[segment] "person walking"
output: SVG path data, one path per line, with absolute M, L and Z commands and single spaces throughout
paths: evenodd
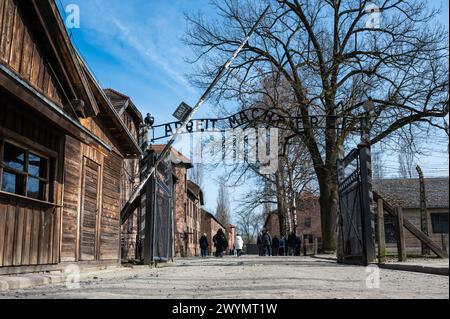
M 236 240 L 235 245 L 237 253 L 237 257 L 239 257 L 243 254 L 242 253 L 244 242 L 240 234 L 239 233 L 236 237 Z
M 285 256 L 285 248 L 286 242 L 284 236 L 281 236 L 279 240 L 279 255 L 281 256 Z
M 228 246 L 228 241 L 222 229 L 220 228 L 217 232 L 215 236 L 213 238 L 216 248 L 216 252 L 215 256 L 218 257 L 222 258 L 225 251 L 227 250 Z
M 203 258 L 207 257 L 208 253 L 208 249 L 209 245 L 208 239 L 206 233 L 204 233 L 200 239 L 200 243 L 201 253 L 202 258 Z
M 274 256 L 278 256 L 279 254 L 279 245 L 280 241 L 277 236 L 275 236 L 272 241 L 272 255 Z
M 259 256 L 263 256 L 263 252 L 262 235 L 262 231 L 258 233 L 257 241 L 258 253 Z
M 302 240 L 301 236 L 296 236 L 296 246 L 295 253 L 296 251 L 296 256 L 301 256 Z
M 295 252 L 297 245 L 297 237 L 293 232 L 289 234 L 288 237 L 287 241 L 288 251 L 289 256 L 295 256 Z
M 271 249 L 272 251 L 272 239 L 268 231 L 266 230 L 264 230 L 262 237 L 263 252 L 263 256 L 267 256 L 265 255 L 271 256 L 272 254 Z

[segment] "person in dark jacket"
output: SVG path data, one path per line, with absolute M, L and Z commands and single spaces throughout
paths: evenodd
M 277 236 L 275 236 L 272 241 L 272 252 L 273 256 L 278 256 L 279 254 L 280 245 L 280 241 Z
M 286 241 L 284 236 L 281 236 L 279 240 L 279 255 L 281 256 L 285 256 L 286 246 Z
M 297 256 L 301 256 L 301 254 L 302 240 L 300 236 L 296 236 L 296 242 L 295 255 Z
M 263 252 L 262 237 L 262 233 L 261 231 L 258 235 L 257 240 L 258 254 L 259 256 L 263 256 Z
M 202 258 L 206 257 L 208 254 L 208 250 L 209 244 L 208 239 L 206 233 L 200 238 L 200 242 L 201 254 Z
M 218 257 L 222 258 L 225 251 L 227 250 L 228 246 L 228 241 L 222 229 L 219 229 L 216 234 L 213 238 L 216 248 L 216 257 Z
M 293 232 L 288 235 L 287 243 L 288 251 L 289 256 L 295 256 L 295 252 L 297 245 L 297 237 Z
M 268 255 L 269 256 L 273 255 L 272 254 L 272 239 L 268 231 L 266 230 L 264 230 L 262 237 L 263 255 L 264 256 Z

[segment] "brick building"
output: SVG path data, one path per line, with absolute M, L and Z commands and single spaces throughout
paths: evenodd
M 200 255 L 199 242 L 201 234 L 202 207 L 204 203 L 203 196 L 203 192 L 199 186 L 192 181 L 188 180 L 187 183 L 186 202 L 186 206 L 184 218 L 185 228 L 185 240 L 183 249 L 180 250 L 185 252 L 183 256 L 196 256 Z
M 208 251 L 211 256 L 215 251 L 214 245 L 212 244 L 212 239 L 219 229 L 222 229 L 226 235 L 228 240 L 228 245 L 229 249 L 233 248 L 235 241 L 235 226 L 230 224 L 227 231 L 225 226 L 219 222 L 213 214 L 203 209 L 202 210 L 201 234 L 206 234 L 208 241 L 210 244 Z
M 300 236 L 304 239 L 304 243 L 309 244 L 313 244 L 315 238 L 317 238 L 320 244 L 321 240 L 321 224 L 320 211 L 319 198 L 311 193 L 304 193 L 299 198 L 297 202 L 297 235 Z M 276 236 L 280 236 L 279 221 L 277 211 L 272 211 L 266 218 L 265 227 L 273 237 Z

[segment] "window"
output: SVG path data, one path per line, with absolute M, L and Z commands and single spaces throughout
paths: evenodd
M 312 223 L 312 219 L 309 217 L 305 219 L 305 224 L 304 222 L 305 228 L 311 228 Z
M 448 225 L 449 219 L 449 214 L 447 213 L 434 213 L 436 214 L 431 214 L 431 218 L 432 224 L 433 233 L 444 234 L 448 234 L 449 230 L 449 223 Z
M 48 201 L 49 199 L 48 193 L 49 189 L 49 159 L 8 142 L 3 142 L 3 148 L 0 168 L 1 184 L 1 191 L 15 194 L 39 200 Z

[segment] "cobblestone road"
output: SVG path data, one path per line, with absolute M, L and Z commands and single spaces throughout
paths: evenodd
M 113 271 L 98 274 L 81 281 L 79 289 L 68 289 L 65 284 L 58 284 L 0 293 L 0 298 L 150 298 L 192 298 L 196 299 L 217 298 L 235 299 L 250 298 L 274 299 L 279 298 L 293 298 L 297 299 L 316 298 L 449 298 L 449 277 L 392 270 L 381 269 L 379 287 L 370 278 L 376 278 L 376 273 L 363 267 L 338 265 L 335 261 L 305 257 L 257 257 L 247 256 L 239 259 L 235 257 L 199 259 L 180 259 L 168 267 L 150 269 L 146 267 L 122 268 Z

